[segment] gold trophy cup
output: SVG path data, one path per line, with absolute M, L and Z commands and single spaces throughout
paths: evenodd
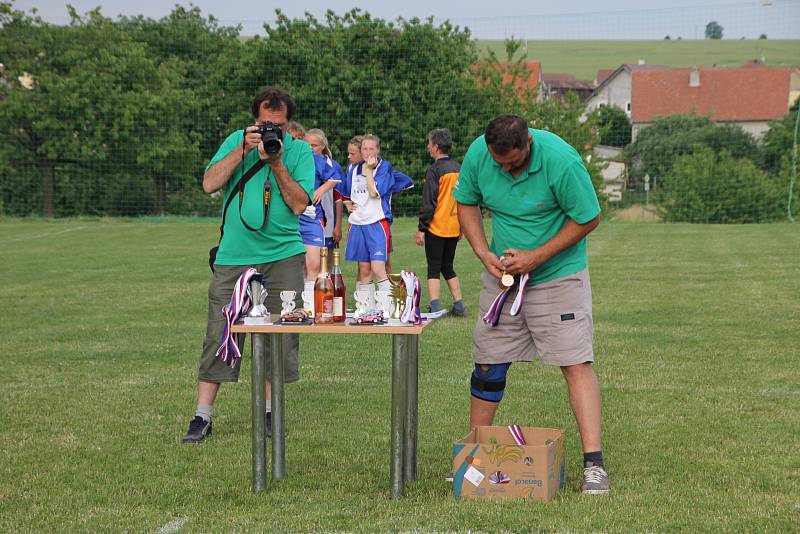
M 402 324 L 401 317 L 404 310 L 407 296 L 407 290 L 404 282 L 403 282 L 401 274 L 387 274 L 388 279 L 392 288 L 391 291 L 391 295 L 394 302 L 394 308 L 389 320 L 389 324 L 397 325 Z

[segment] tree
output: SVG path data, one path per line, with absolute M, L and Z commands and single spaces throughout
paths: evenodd
M 692 154 L 705 147 L 710 148 L 715 155 L 726 149 L 734 159 L 746 158 L 756 162 L 759 156 L 758 145 L 752 136 L 737 126 L 729 125 L 717 125 L 708 118 L 690 114 L 678 115 L 657 119 L 649 126 L 640 131 L 635 142 L 624 149 L 623 156 L 629 168 L 632 181 L 637 182 L 646 174 L 657 181 L 659 187 L 669 187 L 669 177 L 674 163 L 679 156 Z
M 779 121 L 774 121 L 770 123 L 770 128 L 765 134 L 762 140 L 761 167 L 766 171 L 772 175 L 776 175 L 782 167 L 782 160 L 790 161 L 793 145 L 794 135 L 794 131 L 798 117 L 800 100 L 797 100 L 783 119 Z
M 14 75 L 28 71 L 35 83 L 29 91 L 15 84 L 7 88 L 0 102 L 0 122 L 7 126 L 0 130 L 0 144 L 5 147 L 0 168 L 25 168 L 20 180 L 36 174 L 41 185 L 41 213 L 47 217 L 88 213 L 129 215 L 153 212 L 153 188 L 143 187 L 142 179 L 168 173 L 191 179 L 198 156 L 196 142 L 191 142 L 191 135 L 174 128 L 166 118 L 188 114 L 192 93 L 179 88 L 179 72 L 149 58 L 143 45 L 134 41 L 128 33 L 95 10 L 81 18 L 71 7 L 69 26 L 52 26 L 18 11 L 4 10 L 0 13 L 0 47 L 13 66 Z M 18 214 L 27 214 L 29 207 L 22 203 L 25 212 L 18 211 L 14 194 L 20 179 L 3 190 L 5 210 Z
M 670 187 L 659 191 L 653 196 L 663 221 L 670 222 L 714 223 L 755 223 L 781 220 L 784 216 L 782 183 L 770 178 L 749 159 L 735 159 L 726 149 L 717 154 L 709 148 L 703 147 L 693 154 L 678 157 L 668 177 Z
M 722 39 L 723 33 L 723 27 L 716 21 L 711 21 L 706 25 L 705 32 L 705 38 L 708 39 L 717 40 Z
M 767 38 L 767 34 L 763 33 L 759 35 L 759 40 L 766 40 Z
M 600 131 L 600 144 L 609 146 L 622 147 L 628 145 L 631 141 L 631 133 L 632 125 L 625 111 L 615 106 L 604 106 L 597 108 L 593 113 Z

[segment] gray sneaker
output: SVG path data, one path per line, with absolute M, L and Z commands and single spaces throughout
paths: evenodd
M 445 481 L 451 483 L 454 481 L 454 475 L 452 471 L 449 471 L 445 476 Z
M 610 482 L 607 474 L 601 466 L 591 465 L 588 467 L 584 468 L 584 479 L 581 490 L 585 494 L 607 494 L 610 490 Z

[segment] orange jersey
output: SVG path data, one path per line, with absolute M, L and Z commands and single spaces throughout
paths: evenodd
M 458 179 L 460 165 L 449 157 L 445 157 L 435 161 L 429 168 L 426 174 L 422 197 L 422 205 L 420 210 L 418 230 L 423 231 L 428 231 L 440 237 L 458 237 L 460 233 L 460 227 L 457 216 L 457 204 L 452 192 Z

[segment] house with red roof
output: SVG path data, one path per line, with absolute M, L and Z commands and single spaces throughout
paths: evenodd
M 600 84 L 587 102 L 587 112 L 603 105 L 614 105 L 626 111 L 632 121 L 632 138 L 635 142 L 638 132 L 658 118 L 676 114 L 694 113 L 722 124 L 735 124 L 756 137 L 760 137 L 769 129 L 769 122 L 783 118 L 791 105 L 800 95 L 800 71 L 788 68 L 770 68 L 757 63 L 749 62 L 740 68 L 674 68 L 637 65 L 620 67 Z
M 571 92 L 576 94 L 581 101 L 585 101 L 593 92 L 596 87 L 590 82 L 576 79 L 575 75 L 559 73 L 542 73 L 542 90 L 545 99 L 560 98 L 566 94 Z
M 527 89 L 531 89 L 535 91 L 537 95 L 536 101 L 540 101 L 544 99 L 544 93 L 542 89 L 542 76 L 541 61 L 536 61 L 527 60 L 519 62 L 519 71 L 513 72 L 516 62 L 498 62 L 496 65 L 502 75 L 502 83 L 506 85 L 510 84 L 514 79 L 514 88 L 520 92 Z M 473 73 L 477 75 L 484 64 L 478 63 L 472 66 Z

